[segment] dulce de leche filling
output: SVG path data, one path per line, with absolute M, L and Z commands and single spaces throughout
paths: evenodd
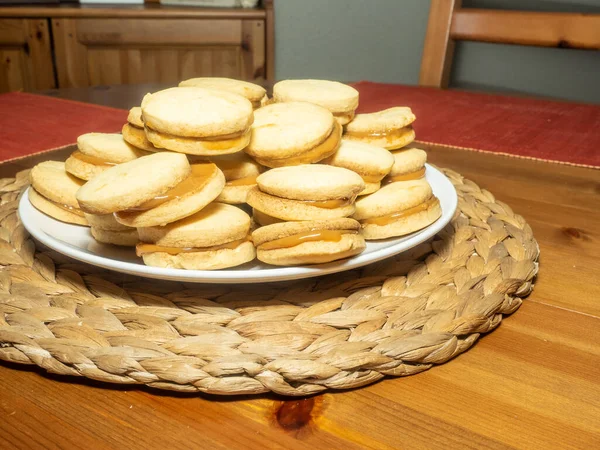
M 318 201 L 308 200 L 299 202 L 320 208 L 329 209 L 333 209 L 343 207 L 351 204 L 356 200 L 353 198 L 341 198 L 343 199 L 322 200 Z
M 49 201 L 58 207 L 66 211 L 81 217 L 85 217 L 83 211 L 77 208 L 63 204 L 58 203 L 53 201 L 46 198 Z
M 59 208 L 63 210 L 81 217 L 85 217 L 83 211 L 75 207 L 74 207 L 56 202 L 44 196 L 37 191 L 35 192 L 37 193 L 47 201 Z
M 425 175 L 426 170 L 425 167 L 413 172 L 393 176 L 389 176 L 384 179 L 384 184 L 390 184 L 395 182 L 415 180 L 423 178 Z
M 322 142 L 311 149 L 297 156 L 280 159 L 254 158 L 259 162 L 270 167 L 278 167 L 294 165 L 307 164 L 320 161 L 330 156 L 338 150 L 341 141 L 342 129 L 340 123 L 335 122 L 330 133 Z
M 327 200 L 302 200 L 290 199 L 276 196 L 271 194 L 266 194 L 273 197 L 300 203 L 320 208 L 329 209 L 333 209 L 347 206 L 353 204 L 357 196 L 355 196 L 348 198 L 335 199 Z
M 405 127 L 390 130 L 372 131 L 367 132 L 353 131 L 346 131 L 346 135 L 351 137 L 362 138 L 383 138 L 394 139 L 399 138 L 403 136 L 412 130 L 412 124 Z
M 363 180 L 367 183 L 376 183 L 380 181 L 382 177 L 380 176 L 372 176 L 359 174 Z
M 217 166 L 211 163 L 203 164 L 191 164 L 191 174 L 178 184 L 163 194 L 157 196 L 150 200 L 135 207 L 114 213 L 118 216 L 123 213 L 140 212 L 149 210 L 157 207 L 167 202 L 178 199 L 191 192 L 200 190 L 213 178 L 217 170 Z
M 229 181 L 226 182 L 226 186 L 245 186 L 257 184 L 256 183 L 257 176 L 251 176 L 249 177 L 245 177 Z
M 273 197 L 291 201 L 319 208 L 328 209 L 334 209 L 343 207 L 351 205 L 355 202 L 356 198 L 356 194 L 351 197 L 347 197 L 338 199 L 322 200 L 303 200 L 291 199 L 283 197 L 279 197 L 275 195 L 271 194 L 265 194 Z
M 111 162 L 100 158 L 82 153 L 80 150 L 77 150 L 70 155 L 71 157 L 86 163 L 98 166 L 102 166 L 107 167 L 116 166 L 118 163 Z
M 198 141 L 207 142 L 215 142 L 235 140 L 240 138 L 246 134 L 249 130 L 244 130 L 239 132 L 227 134 L 212 136 L 200 137 L 180 136 L 171 134 L 156 130 L 151 128 L 146 125 L 146 127 L 155 133 L 167 137 L 177 139 Z
M 295 247 L 296 246 L 306 242 L 322 241 L 339 242 L 344 234 L 357 234 L 358 232 L 354 230 L 314 230 L 278 239 L 264 243 L 257 247 L 261 250 L 270 250 Z
M 361 221 L 361 224 L 372 224 L 376 225 L 381 226 L 387 225 L 397 220 L 425 211 L 436 204 L 440 204 L 438 198 L 433 196 L 424 202 L 414 207 L 388 215 L 366 219 Z
M 208 247 L 187 247 L 183 248 L 163 246 L 141 242 L 136 245 L 136 254 L 138 257 L 145 254 L 158 252 L 167 253 L 171 255 L 175 255 L 183 253 L 191 253 L 209 251 L 214 251 L 224 249 L 234 249 L 246 242 L 250 241 L 250 236 L 246 236 L 245 238 L 214 246 Z
M 241 132 L 223 135 L 201 137 L 179 136 L 158 131 L 146 125 L 145 130 L 148 140 L 157 146 L 164 147 L 166 142 L 167 145 L 173 145 L 197 147 L 201 147 L 203 150 L 217 152 L 224 151 L 229 151 L 233 148 L 242 148 L 246 146 L 250 138 L 250 128 Z

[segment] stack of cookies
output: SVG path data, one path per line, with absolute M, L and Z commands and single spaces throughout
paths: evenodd
M 358 234 L 361 225 L 355 220 L 348 217 L 355 213 L 355 200 L 359 192 L 363 191 L 365 184 L 361 177 L 352 171 L 342 168 L 319 164 L 304 164 L 273 169 L 261 174 L 257 179 L 257 186 L 250 191 L 247 198 L 248 204 L 253 207 L 253 217 L 260 227 L 251 234 L 257 249 L 258 257 L 261 261 L 276 265 L 289 265 L 311 263 L 324 263 L 354 255 L 363 251 L 366 246 L 363 236 Z
M 356 255 L 366 248 L 365 240 L 403 236 L 428 226 L 441 216 L 440 205 L 425 177 L 426 154 L 422 150 L 406 147 L 416 138 L 412 127 L 415 117 L 409 107 L 397 107 L 369 114 L 356 114 L 359 97 L 355 88 L 329 80 L 288 80 L 276 83 L 271 100 L 260 85 L 222 78 L 197 78 L 181 82 L 180 86 L 144 96 L 140 106 L 131 109 L 121 134 L 88 133 L 79 137 L 76 150 L 65 163 L 49 161 L 40 164 L 31 171 L 30 201 L 36 208 L 58 220 L 91 227 L 91 234 L 98 242 L 134 247 L 146 265 L 184 269 L 213 270 L 242 265 L 256 258 L 271 265 L 295 265 L 325 263 Z

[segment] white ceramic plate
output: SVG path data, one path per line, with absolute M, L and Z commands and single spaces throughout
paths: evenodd
M 35 209 L 28 200 L 27 193 L 22 196 L 19 206 L 20 218 L 25 227 L 34 238 L 54 250 L 65 255 L 87 263 L 120 272 L 151 278 L 203 283 L 254 283 L 290 280 L 319 276 L 347 270 L 370 264 L 403 252 L 423 242 L 438 233 L 451 219 L 457 207 L 457 194 L 451 182 L 437 169 L 427 165 L 426 176 L 441 204 L 442 214 L 441 218 L 427 228 L 404 237 L 368 242 L 366 250 L 358 255 L 344 260 L 318 265 L 309 266 L 277 267 L 262 263 L 257 260 L 232 269 L 213 271 L 190 270 L 150 267 L 143 264 L 141 258 L 136 257 L 134 249 L 101 244 L 95 241 L 91 235 L 88 227 L 68 224 L 54 219 Z

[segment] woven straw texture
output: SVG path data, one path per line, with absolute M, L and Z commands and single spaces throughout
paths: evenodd
M 527 222 L 489 192 L 451 170 L 444 170 L 459 192 L 459 207 L 451 223 L 433 239 L 399 256 L 350 272 L 296 282 L 256 285 L 196 285 L 141 279 L 81 264 L 39 246 L 29 238 L 16 213 L 18 198 L 28 184 L 28 171 L 19 172 L 15 177 L 0 180 L 0 360 L 36 365 L 52 373 L 81 376 L 110 383 L 143 384 L 161 389 L 229 395 L 272 392 L 292 396 L 312 394 L 328 389 L 346 389 L 367 385 L 387 376 L 408 376 L 446 362 L 471 347 L 482 333 L 487 333 L 499 325 L 503 316 L 518 310 L 524 296 L 531 292 L 538 265 L 539 249 Z

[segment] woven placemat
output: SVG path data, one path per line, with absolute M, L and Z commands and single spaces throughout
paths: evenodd
M 292 396 L 312 394 L 328 389 L 345 389 L 368 385 L 386 376 L 408 376 L 445 362 L 472 346 L 481 334 L 498 327 L 504 315 L 513 313 L 532 289 L 532 281 L 538 270 L 539 249 L 529 225 L 507 205 L 495 199 L 492 194 L 451 170 L 443 170 L 457 189 L 459 197 L 458 209 L 451 223 L 432 240 L 401 255 L 357 270 L 302 281 L 256 285 L 200 285 L 142 279 L 85 265 L 43 248 L 29 237 L 16 214 L 18 199 L 28 184 L 28 171 L 19 172 L 15 178 L 0 179 L 0 332 L 0 360 L 36 365 L 55 374 L 81 376 L 110 383 L 143 384 L 161 389 L 229 395 L 272 392 Z

